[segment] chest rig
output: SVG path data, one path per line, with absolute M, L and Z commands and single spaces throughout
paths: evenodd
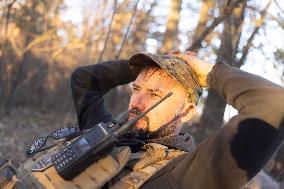
M 33 165 L 48 154 L 45 154 L 32 159 L 21 165 L 17 172 L 18 172 L 17 177 L 13 178 L 12 182 L 8 185 L 6 185 L 4 189 L 26 188 L 31 189 L 86 189 L 103 188 L 122 189 L 139 188 L 146 182 L 156 173 L 168 164 L 172 160 L 184 154 L 186 152 L 180 150 L 170 149 L 163 145 L 155 143 L 148 143 L 143 146 L 143 150 L 136 153 L 131 153 L 130 148 L 126 146 L 118 147 L 113 150 L 108 154 L 104 156 L 86 169 L 79 175 L 71 180 L 67 181 L 60 177 L 53 166 L 41 171 L 32 171 Z M 54 151 L 55 149 L 50 149 Z

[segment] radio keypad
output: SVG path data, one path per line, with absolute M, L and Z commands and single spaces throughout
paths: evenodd
M 70 146 L 67 147 L 53 156 L 52 159 L 52 163 L 53 161 L 55 168 L 56 166 L 56 169 L 60 170 L 71 162 L 76 158 L 76 154 L 75 154 Z

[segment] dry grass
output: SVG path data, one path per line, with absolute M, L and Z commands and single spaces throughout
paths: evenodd
M 26 159 L 25 155 L 25 151 L 28 146 L 37 138 L 48 134 L 57 128 L 76 125 L 76 116 L 72 115 L 53 113 L 45 113 L 45 114 L 34 112 L 30 110 L 24 109 L 19 110 L 14 110 L 8 115 L 1 113 L 0 116 L 0 142 L 1 146 L 0 151 L 0 157 L 11 157 L 22 162 Z

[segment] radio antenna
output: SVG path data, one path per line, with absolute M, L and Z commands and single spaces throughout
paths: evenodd
M 118 136 L 119 133 L 123 132 L 129 128 L 129 127 L 133 125 L 139 120 L 143 117 L 150 111 L 161 103 L 173 94 L 172 92 L 169 93 L 153 105 L 145 111 L 144 112 L 140 114 L 136 117 L 130 120 L 124 124 L 112 133 L 116 136 Z

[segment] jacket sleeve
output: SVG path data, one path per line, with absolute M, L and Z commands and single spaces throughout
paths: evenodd
M 272 156 L 283 139 L 284 111 L 284 88 L 260 77 L 222 63 L 217 63 L 209 74 L 207 80 L 209 87 L 215 90 L 226 99 L 228 103 L 238 110 L 238 115 L 234 117 L 224 126 L 213 134 L 200 144 L 193 154 L 188 154 L 170 174 L 182 188 L 215 189 L 225 188 L 236 189 L 240 188 L 253 177 L 257 174 Z
M 116 61 L 110 61 L 82 67 L 77 68 L 73 73 L 71 77 L 71 86 L 73 99 L 77 113 L 78 122 L 80 130 L 89 128 L 100 122 L 106 122 L 110 121 L 112 116 L 104 105 L 103 100 L 103 95 L 110 89 L 115 87 L 119 85 L 126 84 L 132 81 L 136 78 L 130 71 L 128 67 L 128 60 L 120 60 Z

